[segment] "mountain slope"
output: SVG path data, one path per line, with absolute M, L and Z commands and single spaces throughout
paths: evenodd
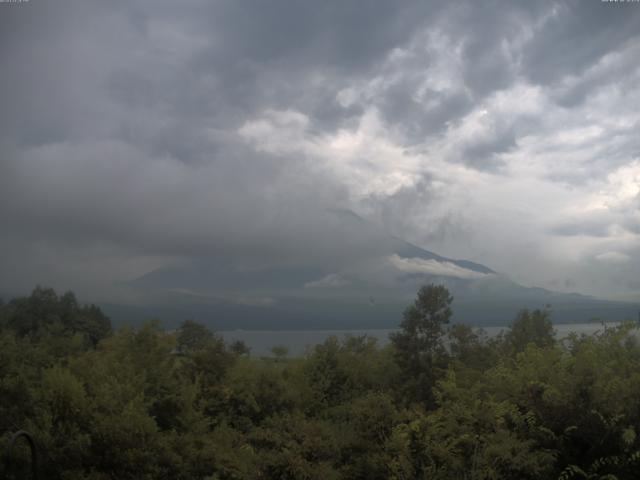
M 616 320 L 636 317 L 637 305 L 604 301 L 577 294 L 565 294 L 538 288 L 524 287 L 483 265 L 471 261 L 446 258 L 390 235 L 350 211 L 330 210 L 326 213 L 325 243 L 317 248 L 332 247 L 323 256 L 310 249 L 308 257 L 291 261 L 248 263 L 241 258 L 209 257 L 157 269 L 131 282 L 130 287 L 146 297 L 148 315 L 157 316 L 171 324 L 187 318 L 194 318 L 220 329 L 317 329 L 340 328 L 389 328 L 398 325 L 404 309 L 413 299 L 420 285 L 431 282 L 443 284 L 454 294 L 454 321 L 480 325 L 504 325 L 511 321 L 519 309 L 552 307 L 556 322 L 574 322 L 587 321 L 595 316 Z M 127 316 L 124 307 L 107 306 L 121 319 Z

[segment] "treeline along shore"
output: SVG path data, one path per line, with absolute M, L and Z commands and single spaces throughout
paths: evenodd
M 98 307 L 81 305 L 72 293 L 59 295 L 51 289 L 38 287 L 28 296 L 0 303 L 0 438 L 5 445 L 16 430 L 27 430 L 36 441 L 41 479 L 79 480 L 130 479 L 296 479 L 477 479 L 640 479 L 640 346 L 631 321 L 590 335 L 554 336 L 550 310 L 522 310 L 503 333 L 490 338 L 466 325 L 450 325 L 454 300 L 444 286 L 423 286 L 384 346 L 369 337 L 329 338 L 309 349 L 304 356 L 290 358 L 276 347 L 270 357 L 254 357 L 243 342 L 229 342 L 195 321 L 185 321 L 177 331 L 165 331 L 153 320 L 138 328 L 112 329 L 109 320 Z M 11 464 L 1 464 L 0 478 L 25 478 L 31 465 L 27 448 L 14 450 Z

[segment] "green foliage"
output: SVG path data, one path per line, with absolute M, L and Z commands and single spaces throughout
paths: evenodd
M 72 292 L 58 296 L 53 289 L 37 286 L 29 297 L 18 298 L 11 300 L 8 304 L 0 306 L 2 313 L 0 317 L 0 326 L 14 332 L 17 336 L 38 340 L 44 337 L 56 338 L 61 337 L 72 337 L 78 333 L 90 346 L 95 346 L 102 339 L 108 336 L 111 331 L 111 325 L 109 320 L 96 305 L 80 306 Z M 62 354 L 69 353 L 63 350 Z
M 404 313 L 404 318 L 400 326 L 402 331 L 391 334 L 390 338 L 395 348 L 395 356 L 404 378 L 405 388 L 411 397 L 416 397 L 431 406 L 433 402 L 432 389 L 436 381 L 441 375 L 444 365 L 445 350 L 443 345 L 444 327 L 449 321 L 452 314 L 451 305 L 453 299 L 448 291 L 444 286 L 431 284 L 420 289 L 414 304 L 408 307 Z
M 217 339 L 216 338 L 213 333 L 205 326 L 192 320 L 185 320 L 178 330 L 178 334 L 176 340 L 176 348 L 179 353 L 185 355 L 204 349 Z
M 440 479 L 505 480 L 538 479 L 636 479 L 640 470 L 640 409 L 640 346 L 634 324 L 622 325 L 589 337 L 573 335 L 556 343 L 548 311 L 521 312 L 506 334 L 494 340 L 463 324 L 444 330 L 451 315 L 451 297 L 444 287 L 428 286 L 420 290 L 416 302 L 406 311 L 401 331 L 383 349 L 370 337 L 331 338 L 309 350 L 303 358 L 290 358 L 283 349 L 274 349 L 275 358 L 250 358 L 245 345 L 227 345 L 221 337 L 197 322 L 187 321 L 175 332 L 165 332 L 153 321 L 136 329 L 100 330 L 102 315 L 95 307 L 80 307 L 72 294 L 59 295 L 38 287 L 31 296 L 0 305 L 0 443 L 12 432 L 23 428 L 34 434 L 42 455 L 42 478 L 66 480 L 147 479 L 209 480 L 272 479 Z M 28 451 L 21 447 L 15 455 L 27 473 Z M 0 466 L 0 478 L 11 478 L 9 473 Z
M 289 348 L 283 345 L 276 345 L 271 348 L 271 352 L 274 356 L 275 358 L 279 360 L 283 360 L 289 353 Z
M 521 352 L 526 348 L 528 344 L 532 343 L 541 348 L 553 346 L 555 342 L 554 332 L 551 320 L 551 315 L 549 310 L 535 310 L 531 312 L 527 310 L 522 310 L 509 328 L 504 338 L 507 347 L 514 353 Z

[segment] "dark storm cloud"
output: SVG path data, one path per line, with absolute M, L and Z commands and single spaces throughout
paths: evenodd
M 611 225 L 608 219 L 576 219 L 572 220 L 569 220 L 554 227 L 550 230 L 554 234 L 562 236 L 580 236 L 603 237 L 609 236 L 609 232 Z
M 422 26 L 431 15 L 435 15 L 440 8 L 437 2 L 426 2 L 412 1 L 404 2 L 372 1 L 365 5 L 358 1 L 307 3 L 287 0 L 271 4 L 259 1 L 240 2 L 229 0 L 212 4 L 209 12 L 197 19 L 203 29 L 215 32 L 214 37 L 222 40 L 214 51 L 223 52 L 241 58 L 243 62 L 254 62 L 265 65 L 278 64 L 306 69 L 310 63 L 348 71 L 367 69 L 373 62 L 377 62 L 380 55 L 397 45 L 406 42 L 417 27 Z
M 205 78 L 216 87 L 200 103 L 210 106 L 209 117 L 220 126 L 238 125 L 248 116 L 265 109 L 285 109 L 293 107 L 305 112 L 325 129 L 336 128 L 360 110 L 340 108 L 335 101 L 336 92 L 358 78 L 368 75 L 390 50 L 405 43 L 441 9 L 436 2 L 373 2 L 364 6 L 359 2 L 317 2 L 312 4 L 288 1 L 274 3 L 226 1 L 199 7 L 198 13 L 185 20 L 192 34 L 203 39 L 206 45 L 193 51 L 187 62 L 187 67 L 197 78 Z
M 557 111 L 519 113 L 518 99 L 501 100 L 499 95 L 525 83 L 566 113 L 613 88 L 620 99 L 637 87 L 632 50 L 628 49 L 639 33 L 640 7 L 603 5 L 599 2 L 520 2 L 516 3 L 392 1 L 271 2 L 226 0 L 104 2 L 32 0 L 21 4 L 0 4 L 0 221 L 4 227 L 0 265 L 17 256 L 26 260 L 36 244 L 41 263 L 56 264 L 56 251 L 65 249 L 65 263 L 82 265 L 84 253 L 107 247 L 121 258 L 161 258 L 221 255 L 265 261 L 305 261 L 308 256 L 329 260 L 340 248 L 326 227 L 326 209 L 345 207 L 364 210 L 391 232 L 427 243 L 468 236 L 470 230 L 458 206 L 448 195 L 459 182 L 471 182 L 473 174 L 509 176 L 509 157 L 532 132 L 548 136 L 566 121 Z M 545 172 L 546 178 L 601 178 L 638 155 L 637 124 L 611 125 L 614 136 L 596 159 L 585 159 L 580 168 Z M 605 227 L 586 223 L 560 226 L 553 232 L 564 236 L 583 231 L 604 235 Z M 606 67 L 598 69 L 598 61 L 619 50 Z M 636 232 L 634 220 L 614 222 Z M 399 174 L 398 187 L 389 187 L 395 169 Z M 387 153 L 376 156 L 377 140 Z M 0 287 L 12 279 L 0 273 Z M 398 163 L 418 156 L 405 167 Z M 461 167 L 472 172 L 459 177 Z M 377 129 L 367 130 L 371 118 Z
M 504 164 L 497 154 L 508 152 L 517 146 L 515 132 L 511 130 L 507 130 L 499 135 L 496 135 L 481 141 L 472 142 L 464 148 L 461 159 L 470 166 L 482 170 L 499 170 Z
M 439 211 L 424 207 L 440 203 L 441 197 L 448 194 L 435 186 L 435 179 L 426 175 L 413 185 L 402 188 L 391 195 L 379 196 L 373 196 L 367 200 L 365 207 L 369 218 L 386 227 L 389 233 L 402 232 L 403 239 L 423 245 L 430 245 L 437 242 L 442 244 L 453 239 L 467 236 L 469 232 L 462 217 L 463 213 L 449 210 Z
M 582 1 L 575 0 L 557 3 L 550 16 L 538 33 L 524 49 L 523 62 L 524 70 L 528 77 L 535 82 L 543 84 L 551 84 L 560 80 L 567 75 L 580 75 L 605 55 L 618 50 L 627 44 L 635 41 L 640 35 L 640 16 L 633 2 L 618 2 Z
M 283 257 L 288 252 L 299 261 L 310 244 L 301 244 L 296 234 L 304 233 L 312 243 L 317 228 L 307 214 L 322 211 L 322 206 L 338 202 L 343 193 L 317 176 L 312 178 L 290 162 L 269 162 L 269 158 L 258 158 L 250 151 L 225 151 L 223 157 L 212 164 L 196 167 L 188 166 L 165 157 L 154 158 L 127 144 L 113 142 L 95 143 L 80 145 L 61 144 L 46 149 L 34 148 L 11 157 L 4 165 L 4 174 L 0 182 L 3 223 L 9 232 L 19 232 L 28 238 L 53 239 L 63 243 L 80 245 L 93 243 L 124 244 L 136 251 L 166 255 L 196 256 L 241 254 L 258 258 Z M 317 235 L 317 242 L 322 243 L 323 235 Z

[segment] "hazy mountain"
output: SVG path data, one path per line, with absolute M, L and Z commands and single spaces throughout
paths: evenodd
M 483 265 L 469 261 L 446 258 L 390 235 L 350 211 L 329 209 L 322 218 L 325 223 L 309 234 L 307 255 L 268 263 L 237 258 L 206 258 L 182 264 L 170 265 L 154 270 L 131 282 L 130 286 L 146 298 L 146 306 L 133 308 L 111 305 L 103 306 L 117 323 L 153 316 L 172 324 L 187 318 L 194 318 L 218 329 L 308 329 L 393 327 L 399 323 L 403 309 L 412 301 L 420 285 L 431 282 L 445 284 L 454 294 L 454 321 L 482 325 L 497 325 L 510 323 L 519 309 L 552 306 L 555 322 L 585 322 L 597 316 L 610 321 L 636 317 L 637 305 L 604 301 L 577 294 L 565 294 L 538 288 L 524 287 Z M 315 242 L 315 235 L 322 237 Z

